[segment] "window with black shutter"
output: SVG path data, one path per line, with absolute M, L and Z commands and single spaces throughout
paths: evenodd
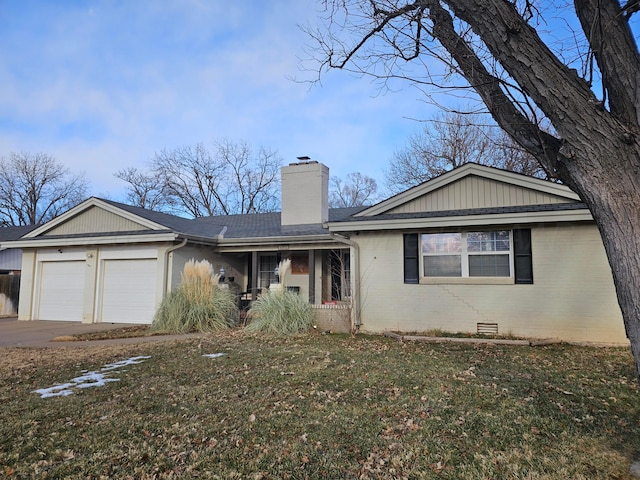
M 533 284 L 532 250 L 531 241 L 531 229 L 514 229 L 513 232 L 514 252 L 515 282 L 517 284 Z
M 418 241 L 419 235 L 417 234 L 404 234 L 403 244 L 404 256 L 404 284 L 419 284 L 419 246 Z

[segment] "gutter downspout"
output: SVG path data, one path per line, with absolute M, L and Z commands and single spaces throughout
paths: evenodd
M 353 249 L 354 255 L 351 271 L 353 306 L 353 325 L 357 333 L 361 325 L 360 294 L 360 258 L 359 246 L 357 243 L 342 235 L 330 232 L 329 235 L 334 241 L 348 245 Z
M 183 238 L 182 242 L 167 249 L 165 253 L 164 264 L 164 269 L 166 277 L 165 282 L 163 282 L 163 287 L 162 298 L 164 299 L 169 288 L 171 279 L 169 273 L 169 257 L 171 253 L 183 247 L 187 244 L 187 238 Z

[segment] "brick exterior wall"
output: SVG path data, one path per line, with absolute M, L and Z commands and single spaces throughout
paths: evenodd
M 319 332 L 330 331 L 336 333 L 351 333 L 351 307 L 348 305 L 333 305 L 325 304 L 323 305 L 312 305 L 314 316 L 314 324 Z

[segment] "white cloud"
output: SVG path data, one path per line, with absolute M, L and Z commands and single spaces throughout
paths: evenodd
M 90 7 L 82 4 L 35 2 L 9 4 L 6 15 L 9 27 L 0 32 L 0 42 L 7 47 L 0 52 L 0 113 L 0 136 L 0 156 L 14 150 L 48 152 L 73 170 L 86 171 L 94 192 L 116 194 L 123 186 L 112 174 L 125 166 L 142 166 L 160 149 L 227 137 L 277 149 L 288 163 L 299 155 L 309 155 L 329 165 L 333 174 L 342 175 L 357 170 L 379 178 L 392 153 L 416 126 L 404 117 L 428 117 L 416 91 L 377 96 L 377 87 L 365 79 L 357 79 L 343 72 L 332 72 L 315 88 L 289 80 L 297 74 L 305 36 L 296 26 L 316 17 L 316 2 L 303 2 L 247 0 L 229 3 L 175 0 L 171 2 L 93 2 Z

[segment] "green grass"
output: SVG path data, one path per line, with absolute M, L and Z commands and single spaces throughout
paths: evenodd
M 128 346 L 46 349 L 3 349 L 0 367 L 0 475 L 15 478 L 80 478 L 363 479 L 482 478 L 560 479 L 629 478 L 630 461 L 640 459 L 640 406 L 632 359 L 628 349 L 582 347 L 558 345 L 537 348 L 478 345 L 404 343 L 382 337 L 307 334 L 285 337 L 226 332 L 208 335 L 202 340 Z M 63 382 L 106 363 L 140 355 L 152 355 L 150 359 L 114 373 L 120 380 L 100 388 L 79 390 L 69 397 L 41 399 L 33 390 Z M 225 356 L 209 359 L 202 354 L 221 352 Z

